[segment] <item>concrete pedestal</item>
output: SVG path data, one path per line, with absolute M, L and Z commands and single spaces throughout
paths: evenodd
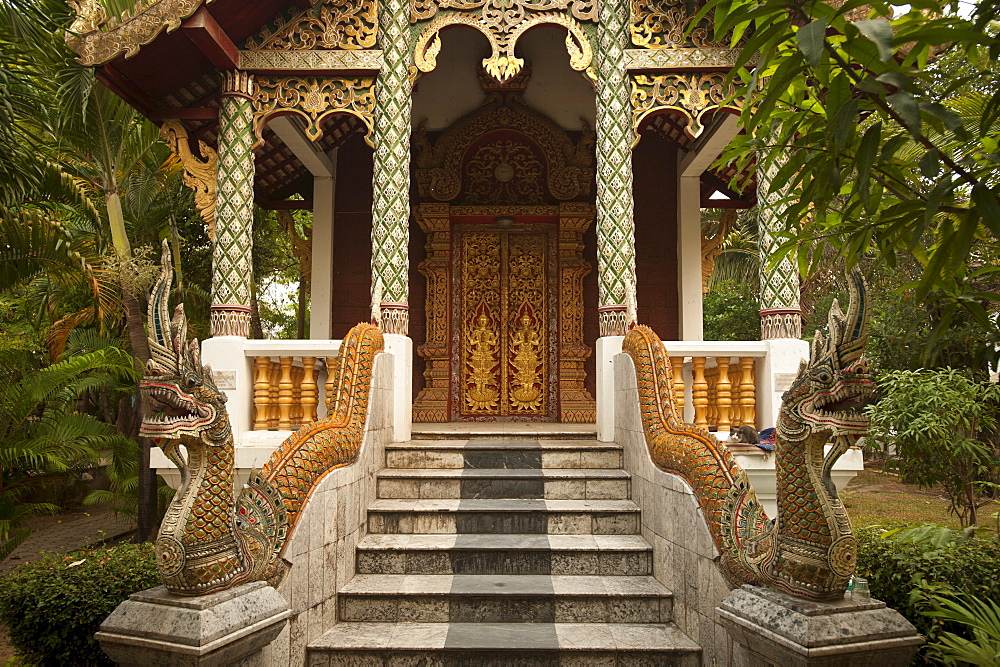
M 96 636 L 106 654 L 120 665 L 195 666 L 227 665 L 253 656 L 275 639 L 285 626 L 290 612 L 287 601 L 272 587 L 263 582 L 252 582 L 233 589 L 201 597 L 184 597 L 171 594 L 162 586 L 135 593 L 117 607 L 102 624 Z
M 812 665 L 835 666 L 853 666 L 870 665 L 884 667 L 907 665 L 923 639 L 904 617 L 878 600 L 859 602 L 848 600 L 817 602 L 797 598 L 761 587 L 745 585 L 726 596 L 716 610 L 720 621 L 732 638 L 749 652 L 753 666 L 776 665 L 782 667 Z

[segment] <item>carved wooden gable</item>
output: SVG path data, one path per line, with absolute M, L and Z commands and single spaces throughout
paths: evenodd
M 529 74 L 525 72 L 502 85 L 485 72 L 480 77 L 488 99 L 483 106 L 457 122 L 433 143 L 421 127 L 414 138 L 417 149 L 415 176 L 422 199 L 470 205 L 539 204 L 587 199 L 593 177 L 594 132 L 584 123 L 581 137 L 576 143 L 554 122 L 530 108 L 521 99 Z

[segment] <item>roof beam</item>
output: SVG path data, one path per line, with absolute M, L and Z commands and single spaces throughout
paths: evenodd
M 308 138 L 292 117 L 286 115 L 271 119 L 267 124 L 314 177 L 333 177 L 335 173 L 335 167 L 328 155 L 319 149 L 317 145 Z
M 214 66 L 220 69 L 236 69 L 239 65 L 239 49 L 216 21 L 204 5 L 182 23 L 182 29 L 188 38 Z
M 217 120 L 220 109 L 213 107 L 191 107 L 189 108 L 159 108 L 152 111 L 148 116 L 151 121 L 158 122 L 169 119 L 212 121 Z
M 739 117 L 734 114 L 722 112 L 718 114 L 711 126 L 705 129 L 691 148 L 681 159 L 680 165 L 681 177 L 694 177 L 704 173 L 739 132 L 738 122 Z

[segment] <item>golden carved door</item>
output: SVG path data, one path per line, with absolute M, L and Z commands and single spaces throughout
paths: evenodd
M 453 350 L 453 419 L 550 419 L 555 417 L 554 347 L 551 340 L 554 316 L 550 261 L 551 242 L 547 228 L 506 231 L 469 229 L 457 234 L 455 258 L 456 296 L 453 316 L 457 337 Z

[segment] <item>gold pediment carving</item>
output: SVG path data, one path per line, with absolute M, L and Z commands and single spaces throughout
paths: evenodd
M 255 38 L 248 39 L 244 48 L 250 51 L 264 50 L 293 51 L 324 49 L 370 49 L 375 47 L 378 27 L 378 0 L 324 0 L 316 6 L 279 19 L 262 29 Z
M 422 199 L 470 205 L 492 205 L 515 201 L 524 204 L 540 204 L 584 198 L 589 195 L 593 174 L 593 150 L 595 134 L 581 118 L 582 136 L 575 143 L 555 122 L 526 105 L 520 96 L 528 77 L 526 73 L 511 80 L 512 85 L 506 87 L 487 75 L 483 76 L 487 99 L 483 106 L 457 122 L 433 142 L 422 124 L 413 138 L 417 153 L 414 173 Z

